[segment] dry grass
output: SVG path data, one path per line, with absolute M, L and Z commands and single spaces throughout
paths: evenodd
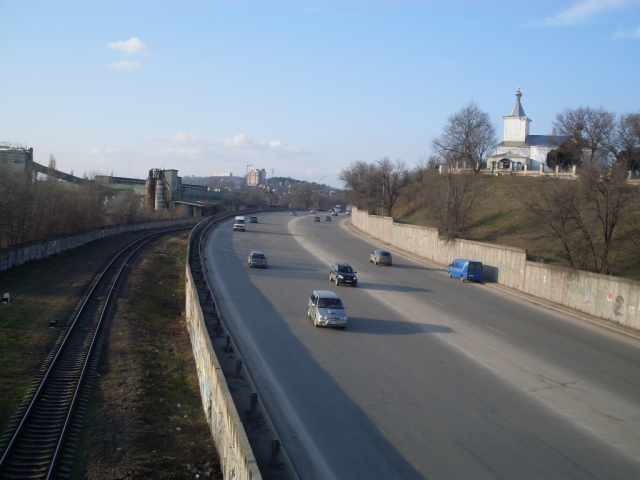
M 193 478 L 196 473 L 202 478 L 221 478 L 218 459 L 202 407 L 196 371 L 184 315 L 184 278 L 187 238 L 186 234 L 177 237 L 168 237 L 158 241 L 143 254 L 139 265 L 131 269 L 126 287 L 109 329 L 107 354 L 101 362 L 101 377 L 94 387 L 93 416 L 87 419 L 87 450 L 80 452 L 75 471 L 77 478 L 101 479 L 120 478 Z
M 549 240 L 540 238 L 540 231 L 534 218 L 524 207 L 522 201 L 539 187 L 542 179 L 534 177 L 504 176 L 486 176 L 482 178 L 485 185 L 485 195 L 471 215 L 467 230 L 462 237 L 466 239 L 526 249 L 529 254 L 550 259 L 552 264 L 567 266 L 557 255 L 557 246 Z M 414 189 L 403 202 L 398 202 L 395 216 L 397 222 L 426 226 L 435 226 L 428 211 L 422 204 L 419 189 Z M 619 251 L 612 255 L 611 262 L 614 275 L 640 280 L 640 255 L 633 251 Z M 623 231 L 626 226 L 618 225 Z

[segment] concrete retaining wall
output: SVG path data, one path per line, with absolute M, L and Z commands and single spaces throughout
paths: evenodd
M 436 229 L 394 223 L 392 218 L 371 215 L 354 207 L 351 221 L 354 226 L 381 241 L 446 266 L 455 258 L 468 258 L 481 261 L 485 266 L 485 279 L 568 307 L 636 329 L 640 330 L 640 282 L 626 279 L 547 265 L 526 261 L 526 252 L 522 249 L 465 240 L 446 241 L 440 238 Z
M 623 325 L 640 330 L 640 282 L 619 277 L 609 276 L 530 262 L 526 262 L 525 278 L 523 291 L 529 294 Z
M 203 313 L 188 261 L 186 271 L 186 310 L 187 322 L 197 369 L 204 411 L 219 455 L 224 480 L 258 480 L 262 478 L 243 426 L 230 393 L 223 373 L 214 351 L 205 325 Z
M 9 247 L 0 251 L 0 271 L 35 260 L 43 258 L 72 249 L 93 241 L 124 233 L 150 229 L 165 228 L 196 225 L 202 218 L 192 218 L 161 220 L 120 225 L 108 226 L 81 233 L 28 244 Z
M 457 239 L 450 241 L 443 240 L 438 235 L 438 229 L 394 223 L 391 217 L 371 216 L 365 211 L 359 211 L 355 206 L 352 210 L 352 224 L 364 232 L 389 244 L 444 265 L 448 265 L 454 258 L 471 258 L 481 261 L 485 266 L 485 280 L 502 284 L 517 289 L 523 289 L 526 255 L 524 250 L 517 248 L 500 246 L 478 242 Z

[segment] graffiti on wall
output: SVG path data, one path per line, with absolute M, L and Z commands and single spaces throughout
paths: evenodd
M 622 316 L 623 314 L 624 302 L 624 298 L 620 295 L 618 295 L 613 302 L 613 307 L 612 305 L 613 313 L 617 316 Z

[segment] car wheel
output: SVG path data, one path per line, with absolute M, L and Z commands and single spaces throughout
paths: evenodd
M 351 285 L 353 285 L 353 287 L 357 287 L 357 282 L 355 282 Z
M 378 261 L 376 259 L 375 262 L 374 262 L 376 266 L 378 265 Z
M 372 263 L 373 263 L 373 261 L 370 257 L 369 262 Z
M 462 276 L 460 277 L 462 282 L 463 282 L 464 284 L 465 280 L 464 276 Z
M 333 277 L 331 273 L 330 273 L 329 277 L 329 281 L 331 282 L 333 281 Z
M 317 317 L 314 317 L 313 322 L 314 322 L 314 326 L 317 327 L 321 326 L 319 325 Z
M 450 272 L 449 274 L 449 277 L 452 278 L 453 278 L 453 276 Z

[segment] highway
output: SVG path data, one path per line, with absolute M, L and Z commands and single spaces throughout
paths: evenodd
M 258 224 L 248 224 L 246 232 L 233 232 L 229 221 L 210 234 L 205 247 L 209 275 L 219 307 L 301 479 L 640 479 L 640 341 L 524 301 L 486 285 L 450 280 L 447 273 L 395 253 L 393 268 L 369 264 L 369 252 L 380 247 L 351 233 L 342 223 L 349 218 L 343 215 L 315 224 L 309 214 L 268 213 L 260 215 Z M 348 307 L 349 323 L 345 331 L 315 328 L 307 315 L 307 301 L 314 289 L 334 290 Z M 358 273 L 358 287 L 337 287 L 328 280 L 329 266 L 337 261 L 350 263 Z M 268 258 L 269 269 L 249 269 L 245 263 L 250 250 L 262 250 Z

